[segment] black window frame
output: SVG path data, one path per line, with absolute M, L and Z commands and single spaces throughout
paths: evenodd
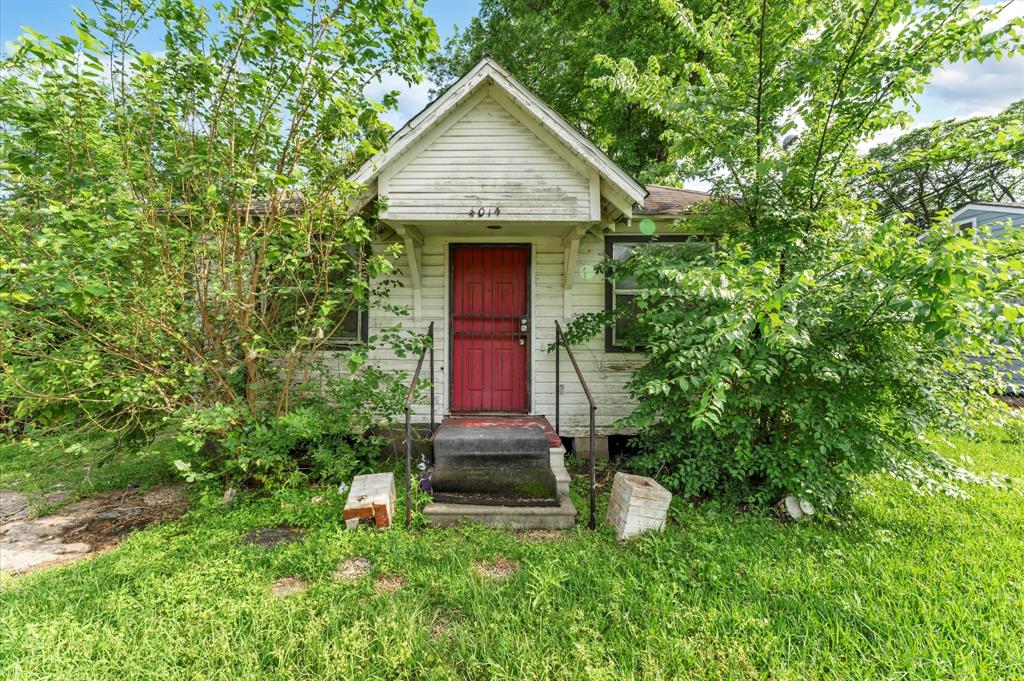
M 605 235 L 605 256 L 609 259 L 613 259 L 614 245 L 625 243 L 649 243 L 653 242 L 666 243 L 682 243 L 694 241 L 711 241 L 712 239 L 709 235 L 701 234 L 667 234 L 650 236 L 642 235 Z M 605 352 L 610 353 L 626 353 L 637 354 L 643 351 L 643 346 L 624 346 L 615 344 L 615 329 L 614 324 L 608 324 L 605 329 Z M 610 312 L 614 309 L 616 292 L 614 282 L 605 276 L 605 310 Z
M 357 323 L 357 337 L 347 337 L 335 335 L 325 338 L 323 345 L 323 349 L 329 351 L 338 351 L 347 349 L 361 343 L 364 344 L 368 342 L 368 310 L 364 309 L 359 311 L 359 315 Z
M 356 345 L 368 343 L 369 336 L 368 331 L 369 311 L 368 306 L 358 312 L 356 335 L 352 337 L 332 335 L 325 338 L 323 344 L 322 349 L 326 351 L 342 351 Z M 364 259 L 372 256 L 372 244 L 365 244 L 361 255 Z M 357 310 L 350 310 L 349 314 L 357 313 Z M 369 274 L 367 272 L 366 277 L 368 281 Z M 336 328 L 341 329 L 341 325 Z

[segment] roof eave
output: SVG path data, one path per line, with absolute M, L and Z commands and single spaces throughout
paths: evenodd
M 995 203 L 977 202 L 969 202 L 956 209 L 950 217 L 951 222 L 956 220 L 966 211 L 973 210 L 987 212 L 1003 212 L 1016 215 L 1024 215 L 1024 208 Z

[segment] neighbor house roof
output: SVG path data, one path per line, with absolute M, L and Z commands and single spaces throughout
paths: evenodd
M 683 189 L 649 184 L 646 188 L 648 195 L 644 201 L 642 209 L 634 211 L 634 215 L 657 216 L 673 216 L 684 215 L 692 212 L 693 207 L 710 199 L 710 194 L 696 190 Z
M 990 207 L 1022 208 L 1024 208 L 1024 202 L 993 202 L 981 201 L 979 202 L 973 202 L 964 205 L 974 205 Z
M 498 88 L 530 114 L 545 129 L 597 171 L 601 178 L 635 204 L 643 204 L 646 193 L 644 187 L 618 166 L 597 146 L 490 57 L 485 57 L 466 74 L 392 135 L 387 150 L 370 159 L 349 179 L 367 185 L 374 181 L 386 166 L 407 152 L 424 133 L 482 86 L 490 84 Z
M 998 202 L 976 201 L 966 203 L 957 208 L 952 217 L 953 221 L 957 219 L 963 214 L 968 211 L 1007 212 L 1007 213 L 1020 214 L 1024 211 L 1024 202 Z

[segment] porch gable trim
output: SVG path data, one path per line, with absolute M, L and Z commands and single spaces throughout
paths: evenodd
M 630 204 L 642 204 L 647 193 L 646 189 L 619 167 L 592 142 L 492 59 L 486 56 L 464 76 L 394 134 L 387 150 L 366 161 L 349 179 L 365 185 L 374 180 L 391 164 L 411 149 L 417 140 L 433 128 L 435 124 L 476 92 L 482 84 L 489 83 L 492 96 L 499 93 L 507 97 L 531 115 L 537 124 L 595 169 L 603 180 Z M 619 210 L 628 207 L 617 201 Z

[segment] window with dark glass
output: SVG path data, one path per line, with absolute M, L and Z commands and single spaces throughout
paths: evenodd
M 606 256 L 616 260 L 624 260 L 628 258 L 631 251 L 638 246 L 654 243 L 667 248 L 685 249 L 696 254 L 711 247 L 711 242 L 704 236 L 665 235 L 660 237 L 637 236 L 606 236 Z M 625 308 L 629 309 L 633 307 L 635 298 L 643 291 L 636 280 L 629 278 L 606 281 L 606 309 L 610 311 Z M 628 312 L 606 330 L 606 350 L 612 352 L 629 352 L 641 349 L 628 343 L 625 339 L 629 337 L 630 328 L 635 321 L 635 312 Z
M 339 306 L 332 313 L 328 328 L 324 331 L 330 334 L 323 345 L 330 347 L 343 347 L 362 342 L 366 342 L 368 338 L 368 311 L 364 309 L 352 308 L 345 306 Z M 336 269 L 329 274 L 332 290 L 336 287 L 346 287 L 348 279 L 351 275 L 351 268 L 357 266 L 361 258 L 365 257 L 367 253 L 360 253 L 357 246 L 351 245 L 346 248 L 351 258 L 349 266 Z

